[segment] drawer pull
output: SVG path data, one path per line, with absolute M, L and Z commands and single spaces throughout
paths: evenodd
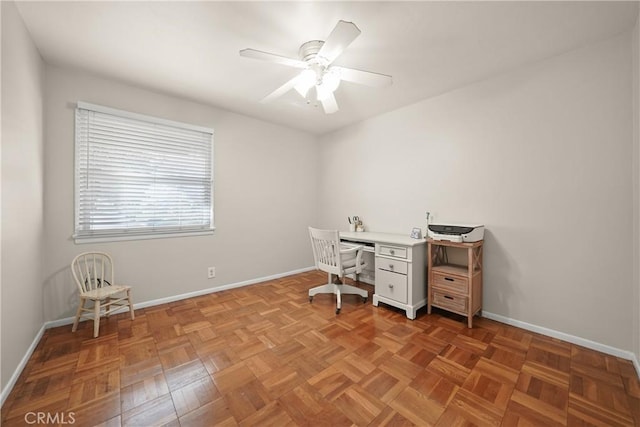
M 389 269 L 392 270 L 394 269 L 394 265 L 393 264 L 389 264 Z
M 454 280 L 453 278 L 445 277 L 444 276 L 444 280 L 453 282 Z
M 391 290 L 392 288 L 393 290 L 394 286 L 393 284 L 389 284 L 388 286 Z
M 454 298 L 450 296 L 444 295 L 445 300 L 446 299 L 453 300 Z
M 392 255 L 396 254 L 395 253 L 395 252 L 392 248 L 390 251 L 391 256 Z

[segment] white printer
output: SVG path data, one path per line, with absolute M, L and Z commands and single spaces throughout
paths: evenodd
M 430 223 L 428 226 L 428 237 L 437 240 L 445 240 L 455 242 L 474 242 L 483 240 L 484 236 L 484 225 L 466 225 L 458 224 L 436 223 Z

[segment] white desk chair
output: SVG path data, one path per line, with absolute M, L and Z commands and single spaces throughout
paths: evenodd
M 79 289 L 79 305 L 71 332 L 76 331 L 80 317 L 93 318 L 94 324 L 94 337 L 98 337 L 101 314 L 109 317 L 111 312 L 124 306 L 128 306 L 132 320 L 134 320 L 134 311 L 131 299 L 131 290 L 129 286 L 119 285 L 114 284 L 114 268 L 112 259 L 108 254 L 100 252 L 87 252 L 79 255 L 74 259 L 71 265 L 73 276 Z M 87 308 L 83 307 L 87 300 L 93 301 L 93 307 Z
M 340 244 L 339 234 L 337 230 L 322 230 L 309 227 L 309 231 L 312 245 L 316 268 L 328 273 L 328 283 L 313 288 L 309 290 L 309 299 L 311 303 L 314 296 L 320 293 L 334 293 L 337 297 L 336 314 L 339 314 L 341 307 L 341 294 L 351 294 L 360 295 L 366 303 L 368 296 L 368 292 L 362 289 L 350 285 L 339 283 L 333 283 L 332 276 L 337 275 L 343 283 L 346 275 L 351 274 L 355 274 L 355 280 L 358 281 L 358 275 L 366 265 L 363 260 L 362 256 L 363 250 L 363 246 L 358 246 L 347 249 L 341 249 Z

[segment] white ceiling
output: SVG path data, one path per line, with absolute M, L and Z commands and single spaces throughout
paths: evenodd
M 637 2 L 262 2 L 54 2 L 18 2 L 19 10 L 45 61 L 57 65 L 82 69 L 115 79 L 317 134 L 322 134 L 375 115 L 428 98 L 530 62 L 561 53 L 626 31 L 633 27 L 637 14 Z M 363 32 L 336 61 L 338 65 L 392 75 L 394 82 L 391 87 L 373 88 L 343 82 L 335 93 L 341 111 L 326 116 L 320 107 L 308 106 L 294 91 L 270 104 L 259 104 L 260 100 L 300 71 L 282 65 L 239 57 L 238 50 L 252 48 L 296 58 L 299 46 L 306 41 L 326 38 L 339 19 L 354 22 Z

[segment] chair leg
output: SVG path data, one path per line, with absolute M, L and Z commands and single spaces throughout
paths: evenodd
M 111 299 L 110 297 L 107 297 L 105 303 L 106 301 L 106 312 L 105 314 L 107 319 L 108 319 L 110 315 L 111 307 L 110 303 Z
M 85 300 L 84 298 L 80 298 L 78 308 L 76 314 L 76 315 L 72 328 L 72 332 L 76 332 L 81 314 L 83 307 L 84 309 Z
M 131 317 L 131 321 L 135 319 L 134 310 L 131 297 L 131 289 L 127 290 L 127 294 L 130 312 Z
M 358 295 L 364 298 L 368 298 L 368 292 L 365 290 L 352 285 L 345 285 L 347 284 L 340 286 L 342 293 L 347 294 L 351 294 Z
M 94 338 L 98 337 L 99 333 L 100 315 L 100 302 L 101 301 L 98 300 L 94 301 L 94 332 L 93 336 Z
M 340 286 L 336 286 L 336 293 L 337 303 L 336 314 L 340 314 L 339 313 L 341 309 L 341 293 Z

